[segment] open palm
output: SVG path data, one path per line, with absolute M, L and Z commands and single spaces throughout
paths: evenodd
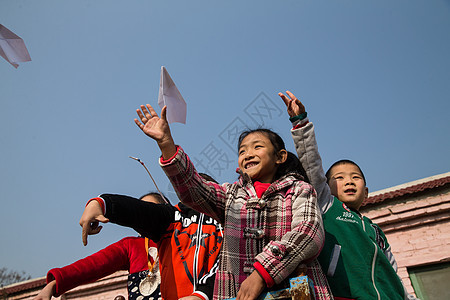
M 136 111 L 138 115 L 140 120 L 134 119 L 135 122 L 144 133 L 159 143 L 161 142 L 170 135 L 170 129 L 166 117 L 166 112 L 167 108 L 165 105 L 161 111 L 161 119 L 151 105 L 147 104 L 146 106 L 142 105 Z

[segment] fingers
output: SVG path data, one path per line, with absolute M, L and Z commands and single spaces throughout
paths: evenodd
M 110 220 L 102 215 L 100 215 L 96 217 L 96 220 L 103 223 L 108 223 L 109 221 Z
M 140 105 L 140 109 L 137 109 L 136 111 L 139 117 L 139 118 L 144 125 L 145 125 L 146 122 L 152 117 L 151 114 L 144 105 Z
M 294 94 L 289 91 L 286 91 L 286 95 L 287 93 L 288 95 L 291 99 L 292 100 L 296 101 L 297 99 Z
M 142 105 L 141 104 L 141 109 L 137 109 L 136 110 L 136 111 L 138 115 L 140 120 L 144 123 L 145 123 L 144 120 L 145 119 L 147 118 L 143 115 L 143 114 L 141 110 L 144 106 Z
M 289 105 L 288 103 L 287 106 L 288 112 L 293 111 L 293 101 L 289 101 Z
M 161 114 L 161 118 L 165 121 L 167 122 L 167 106 L 165 105 L 162 109 Z
M 88 242 L 87 241 L 88 231 L 89 227 L 88 227 L 89 225 L 88 224 L 86 225 L 83 224 L 82 227 L 82 237 L 83 245 L 86 246 Z
M 143 123 L 140 123 L 138 119 L 134 119 L 135 122 L 141 129 L 148 121 L 149 120 L 154 117 L 158 117 L 158 115 L 151 105 L 149 104 L 145 104 L 147 105 L 140 105 L 140 109 L 137 109 L 136 111 L 138 115 L 140 120 Z
M 156 117 L 158 116 L 156 112 L 150 104 L 148 104 L 146 105 L 149 113 L 149 117 L 147 118 Z
M 91 229 L 89 233 L 87 234 L 89 235 L 93 235 L 97 234 L 102 230 L 103 226 L 99 226 L 94 229 Z
M 291 104 L 291 98 L 290 100 L 287 96 L 280 92 L 280 93 L 277 94 L 282 98 L 282 99 L 287 107 L 289 107 L 290 102 Z
M 304 111 L 305 110 L 304 106 L 300 100 L 298 99 L 296 99 L 294 100 L 297 105 Z
M 83 244 L 85 247 L 88 243 L 87 239 L 88 235 L 93 235 L 97 234 L 102 230 L 103 226 L 99 226 L 99 222 L 105 223 L 109 223 L 109 219 L 105 218 L 104 216 L 100 215 L 101 216 L 97 216 L 95 221 L 91 222 L 79 222 L 82 227 L 82 238 Z
M 150 119 L 154 116 L 157 116 L 156 112 L 154 110 L 151 106 L 152 105 L 147 104 L 146 106 L 144 105 L 140 105 L 140 109 L 137 109 L 136 111 L 140 119 L 144 124 Z
M 291 92 L 287 90 L 286 92 L 287 96 L 282 93 L 278 93 L 278 94 L 283 100 L 287 108 L 288 114 L 292 117 L 300 114 L 305 112 L 305 107 L 299 99 Z
M 148 103 L 147 106 L 142 105 L 140 106 L 142 111 L 143 111 L 144 114 L 146 119 L 151 119 L 152 117 L 152 113 L 150 111 L 151 106 Z M 148 107 L 150 108 L 147 108 Z
M 144 126 L 139 120 L 135 118 L 134 121 L 138 127 L 142 130 L 144 127 Z M 138 109 L 137 111 L 139 111 Z
M 88 226 L 83 226 L 82 233 L 82 238 L 83 244 L 85 247 L 88 243 L 88 238 L 87 240 L 88 235 L 93 235 L 97 234 L 102 230 L 103 226 L 98 226 L 98 222 L 95 222 L 91 224 L 86 225 Z
M 136 113 L 138 114 L 139 120 L 135 118 L 134 121 L 138 127 L 142 130 L 149 119 L 151 119 L 153 115 L 151 111 L 155 112 L 154 111 L 153 108 L 148 104 L 147 103 L 147 107 L 143 105 L 140 105 L 140 109 L 136 109 Z M 154 113 L 155 116 L 157 114 L 155 113 Z

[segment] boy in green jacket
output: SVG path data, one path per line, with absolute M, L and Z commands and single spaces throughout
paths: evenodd
M 287 91 L 288 96 L 278 93 L 286 104 L 293 127 L 291 131 L 294 141 L 297 153 L 311 183 L 316 190 L 326 233 L 324 246 L 318 258 L 334 295 L 335 299 L 417 299 L 413 296 L 408 294 L 396 272 L 397 266 L 390 247 L 382 230 L 368 218 L 361 215 L 359 209 L 363 202 L 368 196 L 368 190 L 363 173 L 357 164 L 349 160 L 342 160 L 333 164 L 325 175 L 315 137 L 313 124 L 309 122 L 304 106 L 293 94 Z

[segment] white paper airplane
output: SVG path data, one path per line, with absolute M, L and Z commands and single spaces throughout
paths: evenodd
M 12 65 L 16 68 L 20 65 L 17 63 L 31 61 L 31 59 L 27 49 L 23 40 L 18 36 L 4 26 L 0 24 L 0 55 Z
M 158 100 L 158 104 L 162 109 L 166 104 L 167 108 L 167 120 L 169 124 L 175 122 L 186 124 L 187 107 L 186 103 L 169 74 L 164 66 L 162 66 L 161 69 L 160 83 Z

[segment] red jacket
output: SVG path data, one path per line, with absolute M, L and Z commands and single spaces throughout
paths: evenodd
M 120 270 L 128 270 L 130 274 L 129 281 L 135 273 L 148 270 L 148 263 L 145 244 L 145 239 L 141 237 L 127 237 L 85 258 L 79 260 L 67 266 L 60 268 L 55 268 L 50 270 L 47 275 L 47 282 L 56 279 L 56 297 L 57 297 L 69 290 L 83 284 L 90 283 Z M 149 240 L 149 247 L 157 247 L 153 241 Z M 152 264 L 155 258 L 150 258 Z

